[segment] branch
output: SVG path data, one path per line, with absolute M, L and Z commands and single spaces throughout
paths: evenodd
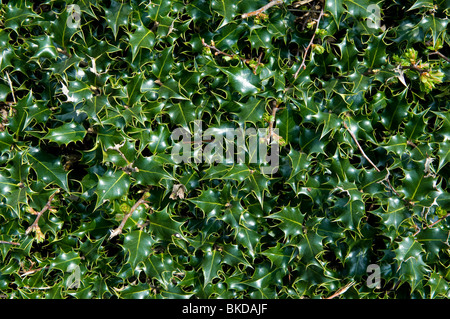
M 332 299 L 346 292 L 349 288 L 355 284 L 355 281 L 353 281 L 349 283 L 348 284 L 341 288 L 332 295 L 330 297 L 324 298 L 327 299 Z
M 7 244 L 19 246 L 20 244 L 20 243 L 8 241 L 0 241 L 0 244 Z
M 388 178 L 389 175 L 388 176 L 387 174 L 386 180 L 390 188 L 396 195 L 397 196 L 400 198 L 401 198 L 400 194 L 397 192 L 390 182 Z M 411 204 L 411 203 L 402 198 L 407 204 Z M 388 175 L 389 173 L 389 172 L 388 170 Z
M 216 48 L 214 45 L 209 45 L 205 42 L 203 38 L 200 40 L 202 41 L 202 45 L 211 49 L 212 50 L 216 51 L 215 55 L 219 55 L 219 54 L 227 56 L 231 58 L 238 57 L 238 58 L 246 63 L 248 63 L 252 60 L 243 58 L 236 54 L 229 54 Z
M 417 148 L 417 145 L 414 143 L 408 140 L 407 141 L 407 145 L 414 147 L 412 148 Z
M 252 60 L 241 57 L 239 55 L 235 54 L 230 54 L 220 50 L 213 45 L 210 45 L 205 42 L 203 38 L 200 40 L 202 41 L 202 45 L 210 49 L 215 51 L 215 55 L 224 55 L 230 58 L 234 58 L 236 57 L 238 58 L 245 63 L 246 63 L 251 67 L 253 68 L 253 73 L 256 75 L 257 68 L 262 64 L 261 61 L 262 56 L 263 52 L 261 52 L 256 63 L 257 64 L 251 64 Z
M 323 15 L 323 9 L 321 9 L 318 19 L 316 20 L 317 24 L 316 23 L 316 28 L 312 37 L 308 45 L 305 50 L 304 54 L 303 55 L 302 62 L 300 66 L 294 75 L 294 79 L 296 79 L 298 76 L 299 72 L 301 68 L 306 69 L 306 65 L 305 63 L 307 54 L 309 50 L 309 49 L 312 45 L 317 31 L 319 26 L 320 21 Z
M 280 104 L 278 103 L 273 107 L 272 112 L 269 123 L 268 132 L 267 142 L 269 143 L 270 142 L 270 138 L 272 138 L 273 134 L 273 129 L 275 121 L 276 113 L 280 108 L 279 107 Z
M 431 228 L 441 221 L 449 217 L 450 217 L 450 213 L 449 213 L 443 217 L 440 218 L 434 222 L 429 225 L 425 225 L 423 228 L 416 231 L 413 236 L 415 236 L 423 230 L 427 228 Z
M 115 230 L 111 231 L 111 233 L 109 239 L 111 239 L 116 236 L 121 234 L 126 222 L 128 219 L 139 206 L 144 203 L 149 203 L 146 200 L 147 197 L 148 199 L 149 193 L 145 191 L 142 197 L 133 205 L 128 213 L 124 216 L 120 225 Z
M 43 269 L 48 269 L 49 267 L 47 266 L 45 267 L 38 268 L 36 269 L 32 269 L 21 273 L 20 275 L 21 277 L 25 277 L 29 275 L 39 271 Z
M 357 140 L 356 136 L 354 134 L 349 128 L 345 122 L 343 122 L 344 127 L 345 127 L 352 137 L 359 149 L 364 158 L 374 167 L 377 172 L 380 172 L 380 170 L 370 159 L 365 153 L 361 146 Z M 401 198 L 400 194 L 398 193 L 392 185 L 389 180 L 389 176 L 390 174 L 388 170 L 387 169 L 388 174 L 385 179 L 388 184 L 390 189 L 400 198 Z
M 254 68 L 253 72 L 256 76 L 257 68 L 261 65 L 261 61 L 263 53 L 263 52 L 261 52 L 258 58 L 256 66 Z
M 60 48 L 57 48 L 57 51 L 62 54 L 68 57 L 69 59 L 71 56 L 64 48 L 64 50 Z
M 375 168 L 377 172 L 381 172 L 380 171 L 376 165 L 369 159 L 362 148 L 357 140 L 356 136 L 354 134 L 349 128 L 345 122 L 343 124 L 344 126 L 350 134 L 357 145 L 364 158 Z
M 37 216 L 33 224 L 26 230 L 25 234 L 28 235 L 31 231 L 39 229 L 38 222 L 43 213 L 47 211 L 47 210 L 51 208 L 51 203 L 55 195 L 61 191 L 59 189 L 55 189 L 57 190 L 50 196 L 48 201 L 44 207 L 43 206 L 42 210 L 37 213 Z
M 124 144 L 117 144 L 114 146 L 112 146 L 107 149 L 107 150 L 111 149 L 117 151 L 127 164 L 127 165 L 125 168 L 121 167 L 119 168 L 121 169 L 128 174 L 131 174 L 131 172 L 138 172 L 139 170 L 138 168 L 133 166 L 133 162 L 130 162 L 123 153 L 120 149 L 123 145 Z
M 300 7 L 309 3 L 313 1 L 314 0 L 304 0 L 300 1 L 297 1 L 292 4 L 293 6 L 297 8 L 298 7 Z
M 450 217 L 450 213 L 447 214 L 447 215 L 439 219 L 431 224 L 427 226 L 427 228 L 431 228 L 432 227 L 444 219 L 447 219 L 445 218 Z
M 255 11 L 243 14 L 242 13 L 242 18 L 247 18 L 249 17 L 258 15 L 267 10 L 273 6 L 278 5 L 283 3 L 283 1 L 281 0 L 273 0 L 267 4 L 259 9 Z
M 440 52 L 439 51 L 435 51 L 428 54 L 430 55 L 435 54 L 437 55 L 448 62 L 450 62 L 450 58 L 447 57 Z
M 409 66 L 401 66 L 401 68 L 402 70 L 407 69 L 416 71 L 420 73 L 428 72 L 431 70 L 427 69 L 421 68 L 414 64 L 413 64 Z
M 17 103 L 16 100 L 14 91 L 11 79 L 10 78 L 8 72 L 6 72 L 6 77 L 7 75 L 9 85 L 11 90 L 14 103 L 15 104 Z

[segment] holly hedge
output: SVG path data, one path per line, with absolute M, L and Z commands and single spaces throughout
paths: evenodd
M 96 0 L 14 0 L 0 3 L 0 298 L 283 298 L 450 298 L 450 197 L 449 193 L 450 129 L 449 99 L 450 93 L 449 0 L 325 0 L 154 0 L 148 1 Z M 268 173 L 266 156 L 252 157 L 252 142 L 258 141 L 258 147 L 266 147 L 277 167 Z M 225 133 L 231 130 L 266 131 L 265 137 L 228 138 Z M 219 161 L 215 155 L 234 148 L 244 154 L 244 160 Z M 185 162 L 175 156 L 181 147 Z M 201 124 L 204 135 L 194 136 Z M 181 131 L 182 141 L 173 135 Z

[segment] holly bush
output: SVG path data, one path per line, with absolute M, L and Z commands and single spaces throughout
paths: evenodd
M 4 298 L 450 298 L 449 197 L 450 126 L 449 105 L 450 58 L 448 25 L 450 2 L 446 0 L 362 0 L 272 0 L 152 0 L 2 1 L 0 13 L 0 191 L 0 294 Z M 193 134 L 196 122 L 219 135 L 227 129 L 261 129 L 269 133 L 269 151 L 279 150 L 279 166 L 268 174 L 262 171 L 264 160 L 215 162 L 195 155 L 213 144 L 207 137 L 188 143 L 191 161 L 176 161 L 174 152 L 181 142 L 172 135 L 178 130 Z M 237 142 L 228 138 L 227 146 L 245 148 Z M 215 144 L 216 150 L 225 149 L 226 144 Z

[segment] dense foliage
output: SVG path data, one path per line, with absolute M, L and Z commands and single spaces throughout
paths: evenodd
M 119 0 L 41 1 L 2 1 L 0 18 L 0 293 L 3 298 L 325 298 L 448 298 L 450 277 L 449 218 L 450 126 L 449 104 L 450 58 L 448 25 L 450 2 L 446 0 L 413 0 L 375 1 L 333 0 L 279 1 L 267 8 L 267 0 L 181 0 L 123 1 Z M 194 132 L 194 120 L 201 120 L 204 128 L 278 128 L 279 170 L 273 174 L 260 173 L 261 163 L 175 162 L 171 153 L 176 142 L 170 136 L 178 127 Z M 369 284 L 370 269 L 379 269 L 380 287 Z M 207 139 L 191 149 L 208 146 Z

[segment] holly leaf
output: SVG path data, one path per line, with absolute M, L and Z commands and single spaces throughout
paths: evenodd
M 374 69 L 379 68 L 385 64 L 386 64 L 386 50 L 387 46 L 384 41 L 385 33 L 383 33 L 377 36 L 372 35 L 369 41 L 368 41 L 366 49 L 364 51 L 364 65 L 371 70 Z
M 129 285 L 125 287 L 121 292 L 120 290 L 120 298 L 123 299 L 147 299 L 150 294 L 151 289 L 149 284 L 147 283 L 139 283 L 135 285 Z
M 409 215 L 408 211 L 404 204 L 400 199 L 396 198 L 389 198 L 387 202 L 387 206 L 381 210 L 377 213 L 383 220 L 384 224 L 389 228 L 393 227 L 397 233 L 400 227 L 407 219 Z
M 344 1 L 342 0 L 333 0 L 329 1 L 325 1 L 325 9 L 331 13 L 332 17 L 336 24 L 337 25 L 339 26 L 341 19 L 343 12 L 344 14 L 345 9 L 343 6 Z
M 152 254 L 149 258 L 145 258 L 144 265 L 145 265 L 144 270 L 147 276 L 154 278 L 166 289 L 170 285 L 173 272 L 177 270 L 176 263 L 169 254 L 163 254 Z
M 438 260 L 440 252 L 448 248 L 447 237 L 448 239 L 449 232 L 437 227 L 433 228 L 425 229 L 421 230 L 417 236 L 417 241 L 422 244 L 425 250 L 428 254 L 427 259 L 430 260 Z
M 342 212 L 339 217 L 335 220 L 342 222 L 346 229 L 349 229 L 354 231 L 358 231 L 360 227 L 359 227 L 361 220 L 364 215 L 364 202 L 358 199 L 354 200 L 354 199 L 343 198 L 337 200 L 336 205 L 339 209 L 338 210 Z
M 248 190 L 248 191 L 253 193 L 260 203 L 262 208 L 264 204 L 264 194 L 268 192 L 268 178 L 264 176 L 264 175 L 256 171 L 249 175 L 249 176 L 245 181 L 245 186 Z
M 74 268 L 80 264 L 81 257 L 75 251 L 71 251 L 67 253 L 62 252 L 59 254 L 57 256 L 50 264 L 50 269 L 58 269 L 64 272 L 68 272 L 73 270 Z
M 418 258 L 410 258 L 401 264 L 400 268 L 399 273 L 401 279 L 410 283 L 412 290 L 415 290 L 422 282 L 425 278 L 426 274 L 429 272 L 429 268 L 427 266 L 424 262 L 421 256 L 416 257 Z
M 98 184 L 95 193 L 97 195 L 97 199 L 96 204 L 94 210 L 95 210 L 101 205 L 105 202 L 120 198 L 125 195 L 128 191 L 131 183 L 130 176 L 125 172 L 121 170 L 115 170 L 110 169 L 98 179 Z
M 105 10 L 106 23 L 112 30 L 115 38 L 117 38 L 120 26 L 127 25 L 128 23 L 128 17 L 132 10 L 131 6 L 128 3 L 119 1 L 112 0 L 109 8 Z
M 231 165 L 220 164 L 211 166 L 205 171 L 205 175 L 200 180 L 208 180 L 212 179 L 227 180 L 234 180 L 239 182 L 243 181 L 249 177 L 251 173 L 249 167 L 242 163 L 230 166 Z
M 409 109 L 410 105 L 406 99 L 407 89 L 404 89 L 401 93 L 396 95 L 391 99 L 388 100 L 387 105 L 383 112 L 380 114 L 381 119 L 381 123 L 387 128 L 385 129 L 391 130 L 398 127 L 404 120 L 408 116 L 407 110 Z
M 183 223 L 173 220 L 168 211 L 167 207 L 161 211 L 157 211 L 150 215 L 148 219 L 149 221 L 149 227 L 156 239 L 166 241 L 171 241 L 173 235 L 179 238 L 185 238 L 180 227 Z
M 72 18 L 72 13 L 68 6 L 66 6 L 63 12 L 55 19 L 51 23 L 51 30 L 53 37 L 53 41 L 61 47 L 66 49 L 71 42 L 74 35 L 79 32 L 80 28 L 70 26 L 69 22 Z
M 216 13 L 222 17 L 222 20 L 218 28 L 220 28 L 224 26 L 233 20 L 236 15 L 237 8 L 238 8 L 236 4 L 228 0 L 214 0 L 212 1 L 211 2 L 211 10 Z
M 262 290 L 270 285 L 277 284 L 281 284 L 281 268 L 272 268 L 268 262 L 256 265 L 253 277 L 243 282 L 243 284 L 250 286 L 257 289 L 261 291 Z M 266 294 L 262 293 L 263 297 Z
M 415 259 L 422 255 L 424 251 L 421 244 L 412 237 L 404 237 L 395 250 L 396 256 L 395 258 L 400 262 L 404 262 L 411 258 Z
M 258 50 L 262 47 L 263 48 L 269 50 L 268 52 L 269 52 L 274 49 L 274 48 L 271 42 L 272 38 L 272 36 L 268 29 L 264 28 L 258 28 L 260 29 L 255 29 L 251 30 L 249 38 L 250 43 L 253 49 Z
M 167 47 L 158 54 L 159 56 L 156 60 L 152 65 L 152 73 L 157 77 L 155 78 L 161 79 L 164 81 L 170 70 L 172 69 L 174 60 L 173 57 L 173 47 Z
M 439 162 L 437 172 L 439 172 L 449 161 L 450 163 L 450 143 L 446 141 L 445 142 L 441 142 L 439 145 L 438 155 L 439 157 Z
M 242 264 L 248 267 L 252 267 L 250 263 L 247 260 L 243 251 L 239 249 L 238 245 L 228 244 L 230 245 L 224 245 L 222 252 L 223 256 L 222 261 L 227 264 L 231 266 L 235 266 L 239 264 Z
M 86 134 L 86 129 L 82 125 L 72 122 L 70 123 L 66 123 L 56 128 L 50 130 L 43 138 L 51 141 L 52 142 L 56 142 L 59 146 L 63 144 L 66 145 L 72 142 L 82 141 Z
M 293 258 L 294 256 L 295 248 L 291 246 L 283 245 L 279 243 L 277 243 L 277 245 L 261 252 L 261 254 L 267 257 L 276 268 L 286 269 L 289 263 Z
M 67 173 L 64 169 L 61 163 L 60 159 L 37 148 L 31 147 L 27 153 L 26 156 L 32 165 L 32 168 L 36 173 L 41 180 L 47 183 L 54 183 L 61 187 L 67 192 L 69 192 L 69 188 L 67 178 Z
M 344 4 L 347 8 L 347 10 L 351 16 L 355 17 L 356 18 L 361 18 L 366 19 L 372 15 L 372 12 L 368 10 L 368 9 L 371 4 L 376 4 L 377 2 L 376 1 L 366 0 L 359 1 L 349 0 L 344 0 Z
M 4 153 L 9 150 L 12 145 L 13 145 L 14 141 L 13 137 L 6 131 L 2 131 L 4 132 L 0 132 L 0 154 Z
M 446 295 L 449 288 L 449 284 L 448 283 L 443 276 L 439 275 L 438 273 L 433 271 L 429 277 L 429 279 L 426 285 L 430 287 L 430 298 L 433 299 L 438 297 L 442 297 L 446 298 Z
M 188 200 L 194 204 L 202 210 L 206 214 L 207 218 L 210 218 L 217 215 L 220 211 L 223 206 L 225 206 L 221 203 L 220 196 L 220 192 L 216 190 L 210 189 L 204 191 L 198 196 L 194 198 Z
M 227 75 L 230 84 L 233 90 L 237 91 L 243 96 L 253 95 L 257 93 L 260 89 L 258 87 L 259 79 L 251 70 L 247 69 L 243 69 L 238 67 L 234 68 L 221 68 L 220 66 L 220 70 Z
M 151 236 L 147 233 L 143 231 L 133 231 L 125 235 L 124 240 L 123 247 L 129 253 L 128 261 L 131 265 L 134 270 L 137 266 L 137 265 L 147 259 L 150 254 L 152 245 L 153 245 L 154 241 Z
M 33 95 L 31 90 L 26 96 L 18 100 L 14 108 L 15 112 L 14 115 L 8 124 L 9 128 L 17 135 L 21 135 L 26 128 L 27 128 L 29 124 L 28 117 L 28 107 L 32 105 L 33 101 Z
M 428 111 L 429 110 L 425 110 L 417 114 L 414 112 L 411 113 L 411 118 L 405 125 L 405 135 L 408 141 L 414 141 L 418 139 L 425 134 L 425 129 L 427 125 L 425 115 Z
M 158 186 L 162 180 L 166 179 L 171 180 L 175 179 L 161 166 L 157 156 L 154 155 L 149 157 L 139 156 L 134 162 L 134 166 L 138 168 L 138 171 L 133 172 L 132 175 L 136 180 L 136 183 L 143 185 L 151 185 Z
M 256 250 L 259 244 L 260 239 L 260 235 L 255 231 L 246 227 L 242 226 L 235 228 L 234 236 L 238 244 L 242 245 L 246 250 L 251 257 L 254 258 L 257 251 L 258 250 Z
M 300 241 L 298 245 L 299 257 L 300 255 L 302 261 L 309 265 L 317 265 L 316 256 L 323 251 L 323 247 L 322 242 L 323 238 L 316 233 L 312 232 L 308 232 L 302 236 Z
M 32 11 L 32 8 L 24 6 L 24 7 L 20 6 L 18 7 L 10 5 L 6 6 L 5 5 L 4 24 L 5 28 L 10 28 L 16 30 L 21 26 L 25 24 L 28 25 L 37 18 L 41 18 L 40 16 Z
M 278 227 L 285 233 L 285 237 L 295 236 L 299 235 L 303 233 L 303 221 L 306 214 L 302 214 L 299 207 L 286 206 L 282 208 L 279 212 L 266 216 L 269 218 L 280 220 L 282 223 Z
M 403 180 L 402 186 L 398 191 L 404 194 L 406 198 L 414 202 L 420 201 L 431 195 L 435 187 L 435 181 L 432 176 L 428 176 L 425 171 L 425 166 L 415 164 L 409 167 L 405 167 L 404 170 L 405 176 Z
M 215 278 L 218 276 L 218 271 L 220 270 L 221 266 L 221 258 L 222 260 L 221 253 L 216 250 L 210 248 L 212 247 L 208 247 L 205 252 L 205 256 L 203 259 L 201 267 L 203 271 L 204 279 L 204 287 L 208 284 Z
M 238 116 L 238 123 L 244 128 L 246 122 L 254 123 L 258 123 L 263 117 L 265 110 L 265 100 L 251 96 L 246 103 L 240 105 L 240 110 L 237 114 Z
M 144 25 L 138 25 L 137 29 L 131 34 L 129 34 L 129 42 L 131 47 L 132 57 L 133 62 L 141 48 L 146 48 L 152 50 L 155 44 L 155 40 L 156 38 L 152 30 L 147 29 Z

